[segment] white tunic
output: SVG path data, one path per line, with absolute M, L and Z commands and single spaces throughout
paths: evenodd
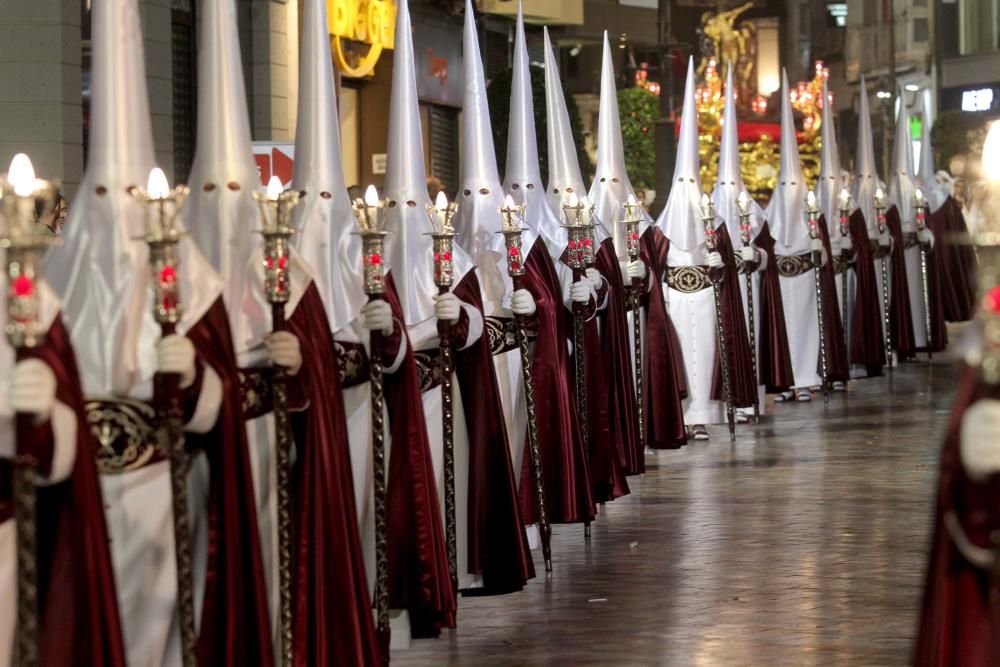
M 917 348 L 925 348 L 927 344 L 926 307 L 925 309 L 923 278 L 921 270 L 921 249 L 919 244 L 904 250 L 904 255 L 906 267 L 907 283 L 911 312 L 911 318 L 915 344 Z M 931 261 L 930 255 L 927 262 Z

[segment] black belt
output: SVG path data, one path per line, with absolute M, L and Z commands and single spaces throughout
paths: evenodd
M 789 278 L 801 275 L 815 268 L 815 265 L 812 259 L 812 253 L 805 253 L 800 255 L 784 256 L 780 255 L 776 256 L 776 265 L 780 276 Z
M 485 323 L 485 328 L 490 345 L 491 355 L 495 356 L 518 348 L 515 330 L 515 323 L 513 318 L 507 318 L 491 316 L 484 317 Z
M 708 269 L 702 266 L 692 265 L 694 266 L 667 267 L 667 283 L 670 288 L 683 293 L 695 293 L 711 286 L 712 282 L 709 276 Z
M 355 342 L 344 342 L 335 340 L 334 343 L 341 388 L 346 389 L 362 384 L 370 380 L 369 362 L 367 352 L 363 344 Z
M 918 233 L 914 232 L 903 232 L 904 249 L 908 249 L 919 245 Z
M 129 399 L 109 398 L 88 399 L 85 405 L 86 420 L 92 434 L 99 445 L 94 459 L 100 474 L 119 474 L 133 471 L 167 459 L 166 449 L 161 441 L 154 408 L 148 402 Z

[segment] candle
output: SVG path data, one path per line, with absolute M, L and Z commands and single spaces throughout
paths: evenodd
M 746 191 L 741 191 L 737 198 L 738 209 L 741 216 L 745 216 L 749 215 L 749 197 Z
M 438 231 L 443 233 L 450 230 L 450 220 L 448 215 L 449 203 L 444 191 L 439 191 L 436 197 L 434 206 L 438 224 Z
M 714 217 L 712 210 L 712 203 L 710 198 L 707 193 L 703 193 L 701 200 L 701 206 L 703 217 L 707 219 Z
M 150 198 L 158 200 L 167 198 L 169 191 L 169 185 L 165 173 L 158 167 L 154 167 L 150 172 L 147 183 L 147 193 Z
M 8 173 L 8 177 L 15 194 L 19 197 L 28 197 L 32 196 L 36 188 L 36 178 L 32 163 L 26 154 L 22 153 L 18 153 L 13 158 Z
M 808 211 L 811 216 L 815 215 L 817 210 L 816 205 L 816 195 L 811 189 L 806 196 L 806 202 Z
M 880 208 L 884 208 L 884 203 L 885 195 L 883 190 L 879 186 L 874 194 L 875 207 Z
M 920 188 L 916 188 L 914 194 L 914 198 L 917 206 L 922 208 L 924 201 L 924 196 Z
M 272 175 L 266 187 L 266 194 L 268 198 L 273 201 L 277 201 L 283 189 L 281 181 L 276 175 Z
M 844 211 L 848 210 L 850 203 L 850 194 L 846 188 L 841 190 L 839 197 L 839 201 L 840 209 Z

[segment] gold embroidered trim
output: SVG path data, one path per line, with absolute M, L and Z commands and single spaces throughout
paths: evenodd
M 711 281 L 706 268 L 701 266 L 682 266 L 680 267 L 668 267 L 667 272 L 667 284 L 674 290 L 684 293 L 694 293 L 711 286 Z
M 92 398 L 85 403 L 86 421 L 99 446 L 95 459 L 99 474 L 122 474 L 165 459 L 166 450 L 161 440 L 161 435 L 156 426 L 156 413 L 151 405 L 143 401 L 115 398 Z

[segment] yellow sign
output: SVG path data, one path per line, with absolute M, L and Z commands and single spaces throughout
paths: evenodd
M 394 29 L 397 10 L 392 0 L 327 0 L 328 31 L 332 38 L 333 54 L 336 66 L 345 74 L 352 77 L 363 77 L 370 74 L 384 49 L 392 49 L 394 45 Z M 344 52 L 342 40 L 354 41 L 370 45 L 367 55 L 359 59 L 353 58 L 349 59 Z

